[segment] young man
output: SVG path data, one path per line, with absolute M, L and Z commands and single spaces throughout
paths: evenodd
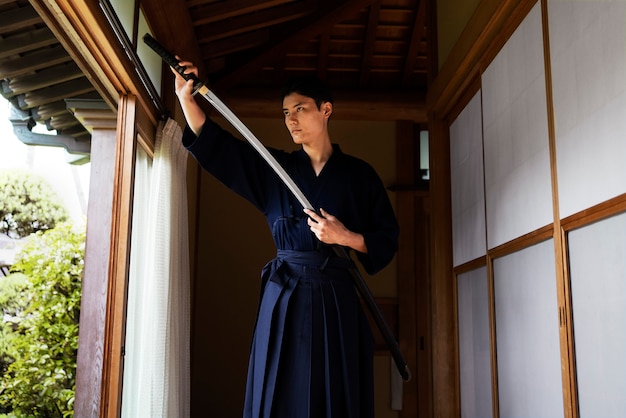
M 366 271 L 372 275 L 387 265 L 397 250 L 398 225 L 383 184 L 371 165 L 345 153 L 329 139 L 328 122 L 333 110 L 333 97 L 327 86 L 316 78 L 290 79 L 283 91 L 283 109 L 285 124 L 293 139 L 302 148 L 294 152 L 270 150 L 318 211 L 304 210 L 263 159 L 249 144 L 234 137 L 205 115 L 191 94 L 192 84 L 176 73 L 176 91 L 188 124 L 182 141 L 202 167 L 235 192 L 247 199 L 265 215 L 277 248 L 277 255 L 262 270 L 262 296 L 251 351 L 243 417 L 299 418 L 304 417 L 362 418 L 373 417 L 373 339 L 350 276 L 351 261 L 335 256 L 331 246 L 338 245 L 353 249 Z M 188 72 L 198 73 L 192 63 L 182 61 Z

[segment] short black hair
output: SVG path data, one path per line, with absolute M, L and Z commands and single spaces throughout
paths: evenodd
M 296 93 L 313 99 L 319 109 L 324 102 L 329 102 L 333 104 L 334 100 L 330 86 L 316 76 L 298 76 L 290 78 L 284 85 L 281 94 L 281 100 L 292 93 Z

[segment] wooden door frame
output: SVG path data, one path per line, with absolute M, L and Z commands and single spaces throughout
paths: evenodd
M 396 194 L 396 212 L 401 231 L 397 258 L 398 268 L 398 324 L 399 344 L 412 376 L 411 380 L 404 383 L 403 391 L 404 395 L 403 406 L 399 416 L 408 418 L 432 416 L 431 387 L 432 376 L 430 343 L 431 339 L 430 326 L 430 280 L 429 239 L 430 233 L 429 206 L 429 191 L 418 177 L 419 169 L 419 125 L 412 121 L 396 121 L 396 172 L 397 184 L 393 187 Z

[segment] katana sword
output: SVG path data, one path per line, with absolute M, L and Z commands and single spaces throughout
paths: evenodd
M 153 38 L 150 34 L 146 33 L 143 38 L 144 42 L 160 56 L 167 64 L 173 68 L 186 80 L 193 80 L 193 95 L 199 94 L 203 97 L 236 128 L 270 166 L 304 208 L 316 211 L 304 194 L 289 175 L 274 157 L 246 126 L 195 74 L 185 74 L 186 67 L 180 65 L 178 59 Z M 405 381 L 410 380 L 411 376 L 408 366 L 401 353 L 398 345 L 376 302 L 374 297 L 360 272 L 343 246 L 333 245 L 333 249 L 338 256 L 351 261 L 350 273 L 354 284 L 369 310 L 383 337 L 389 349 L 400 374 Z

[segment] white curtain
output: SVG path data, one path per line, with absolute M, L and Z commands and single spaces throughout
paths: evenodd
M 181 144 L 182 131 L 176 122 L 171 119 L 159 126 L 153 160 L 143 151 L 138 151 L 136 164 L 131 253 L 131 269 L 129 279 L 122 403 L 122 417 L 133 418 L 185 418 L 189 417 L 190 391 L 190 294 L 186 172 L 187 152 Z

